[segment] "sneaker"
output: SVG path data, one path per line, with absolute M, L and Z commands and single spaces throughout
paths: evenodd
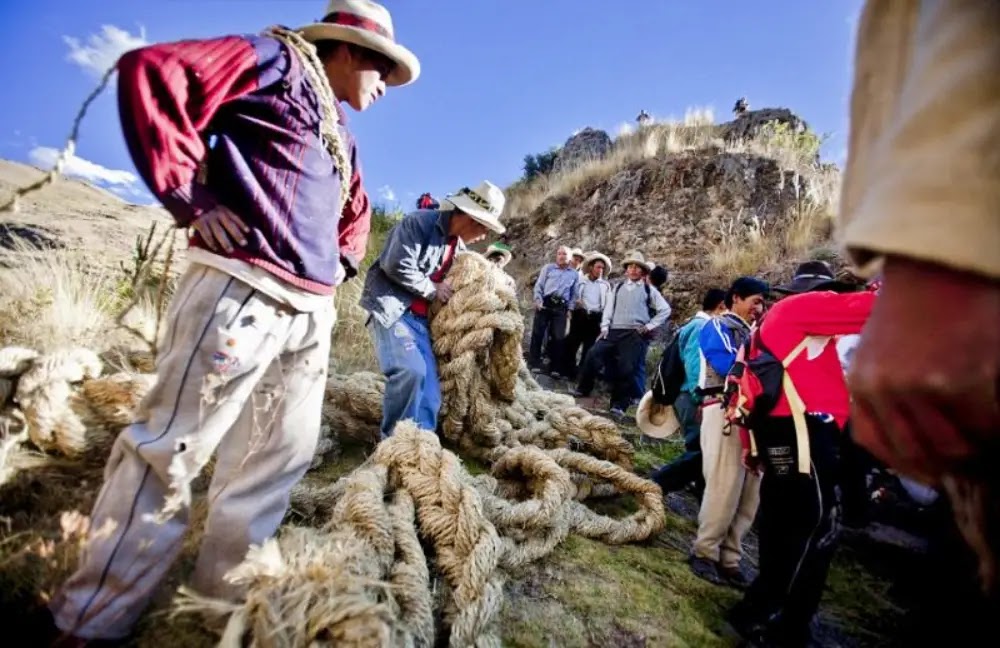
M 580 390 L 575 388 L 572 392 L 572 396 L 575 398 L 585 398 L 589 396 Z
M 739 590 L 744 590 L 750 585 L 750 579 L 744 569 L 740 565 L 732 566 L 728 566 L 718 565 L 717 570 L 722 579 L 724 584 L 731 586 Z
M 724 583 L 718 571 L 717 563 L 707 559 L 692 555 L 689 560 L 689 563 L 692 573 L 696 576 L 713 584 L 720 585 Z
M 554 371 L 549 374 L 551 378 L 555 380 L 559 380 L 563 379 L 563 376 L 558 372 Z
M 621 408 L 613 407 L 609 411 L 612 417 L 616 418 L 616 419 L 625 417 L 625 412 Z

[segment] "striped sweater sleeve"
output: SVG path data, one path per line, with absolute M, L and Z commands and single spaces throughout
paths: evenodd
M 223 103 L 254 91 L 266 84 L 281 79 L 280 67 L 287 64 L 287 57 L 275 40 L 230 36 L 215 39 L 156 44 L 128 52 L 118 62 L 119 114 L 132 159 L 150 190 L 172 214 L 179 225 L 184 226 L 215 206 L 216 201 L 207 189 L 196 181 L 199 167 L 208 149 L 202 134 Z

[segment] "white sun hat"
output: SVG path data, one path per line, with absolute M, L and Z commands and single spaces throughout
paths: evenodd
M 622 267 L 626 267 L 630 264 L 636 264 L 646 269 L 647 273 L 653 269 L 653 264 L 647 262 L 642 253 L 633 249 L 627 253 L 624 260 L 622 262 Z
M 654 402 L 652 391 L 647 391 L 640 401 L 637 407 L 636 418 L 637 426 L 642 433 L 648 437 L 660 439 L 672 436 L 678 432 L 681 426 L 677 418 L 673 405 L 660 405 Z
M 322 20 L 298 29 L 304 38 L 313 43 L 325 40 L 334 40 L 354 44 L 383 54 L 396 64 L 386 80 L 388 86 L 402 86 L 414 81 L 420 76 L 420 63 L 414 54 L 395 41 L 392 21 L 389 11 L 381 5 L 370 0 L 330 0 L 325 16 Z
M 593 262 L 599 260 L 603 262 L 605 266 L 605 273 L 611 272 L 612 264 L 609 257 L 597 251 L 591 251 L 586 253 L 583 264 L 584 269 L 588 269 Z
M 465 187 L 443 199 L 442 203 L 446 203 L 466 214 L 492 231 L 502 235 L 506 230 L 499 220 L 505 206 L 505 196 L 500 188 L 488 181 L 484 181 L 472 189 Z

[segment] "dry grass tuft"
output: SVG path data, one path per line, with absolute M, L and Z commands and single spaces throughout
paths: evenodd
M 107 271 L 93 268 L 85 254 L 61 250 L 42 250 L 21 239 L 14 241 L 12 257 L 16 259 L 12 266 L 0 272 L 0 339 L 6 344 L 17 344 L 45 352 L 73 347 L 97 347 L 112 326 L 116 277 Z

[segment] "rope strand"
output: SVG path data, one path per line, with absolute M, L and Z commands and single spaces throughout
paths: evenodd
M 16 213 L 19 209 L 19 199 L 52 183 L 62 174 L 66 161 L 74 155 L 77 140 L 81 123 L 89 107 L 105 88 L 116 69 L 116 64 L 105 71 L 98 85 L 86 98 L 79 108 L 74 120 L 70 134 L 64 147 L 57 157 L 52 169 L 44 176 L 35 182 L 15 190 L 14 194 L 7 202 L 0 206 L 0 212 L 12 211 Z

